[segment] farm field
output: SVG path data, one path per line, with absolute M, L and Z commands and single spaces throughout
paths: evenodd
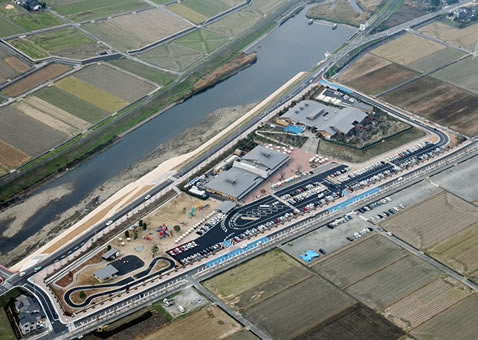
M 478 281 L 478 259 L 476 255 L 478 250 L 478 221 L 472 224 L 440 242 L 427 249 L 427 253 L 441 262 L 452 268 L 463 275 L 468 276 L 474 280 Z
M 14 23 L 18 25 L 27 31 L 31 31 L 53 26 L 65 24 L 63 20 L 49 12 L 41 10 L 37 12 L 30 12 L 18 5 L 12 5 L 11 2 L 5 0 L 0 2 L 0 16 L 2 16 Z M 13 6 L 7 6 L 7 4 L 10 4 Z
M 385 94 L 381 99 L 410 111 L 469 136 L 473 136 L 478 133 L 478 96 L 472 93 L 428 76 L 426 76 Z
M 432 74 L 432 76 L 436 78 L 445 82 L 451 83 L 457 86 L 472 92 L 478 93 L 478 60 L 469 57 L 459 62 L 454 64 L 453 64 L 439 71 Z
M 359 281 L 353 285 L 348 287 L 346 291 L 371 308 L 377 310 L 382 310 L 406 296 L 421 287 L 438 278 L 442 273 L 421 259 L 413 255 L 409 255 L 393 263 L 381 270 Z
M 0 140 L 0 164 L 9 168 L 14 168 L 22 164 L 31 158 L 25 153 L 6 143 Z
M 344 83 L 346 83 L 384 67 L 391 64 L 391 62 L 383 58 L 381 58 L 369 53 L 360 58 L 348 67 L 339 75 L 338 80 Z
M 354 26 L 358 26 L 367 19 L 371 14 L 365 11 L 359 12 L 351 5 L 349 1 L 345 0 L 338 0 L 336 1 L 324 1 L 310 8 L 307 12 L 306 17 L 316 19 L 321 19 L 339 23 L 343 23 Z
M 244 32 L 258 22 L 263 18 L 277 10 L 281 6 L 285 4 L 288 0 L 254 0 L 251 5 L 224 17 L 207 26 L 208 29 L 215 32 L 228 37 L 236 36 Z
M 311 268 L 338 286 L 342 288 L 349 286 L 365 277 L 374 273 L 405 256 L 409 254 L 404 250 L 381 235 L 374 235 L 349 247 L 341 251 L 326 258 Z
M 458 49 L 448 48 L 441 49 L 433 53 L 419 59 L 407 65 L 407 67 L 419 72 L 429 72 L 435 69 L 440 66 L 452 61 L 456 60 L 466 54 Z
M 451 277 L 441 278 L 421 288 L 389 307 L 384 312 L 385 316 L 402 328 L 408 331 L 418 326 L 434 316 L 447 309 L 451 306 L 457 303 L 472 293 L 471 289 Z
M 419 74 L 403 66 L 393 63 L 372 71 L 350 81 L 347 84 L 368 94 L 375 95 L 413 78 L 419 75 Z
M 431 23 L 418 29 L 422 33 L 429 36 L 434 37 L 447 42 L 463 47 L 467 48 L 473 51 L 476 43 L 476 37 L 478 34 L 478 24 L 474 24 L 462 29 L 457 28 L 439 21 L 435 21 Z
M 204 56 L 204 54 L 196 50 L 182 46 L 173 42 L 171 43 L 163 44 L 150 50 L 138 57 L 155 65 L 163 67 L 170 70 L 180 72 L 192 65 Z
M 2 339 L 5 340 L 16 340 L 17 338 L 9 320 L 4 308 L 1 308 L 0 313 L 0 331 L 2 335 Z
M 35 96 L 63 110 L 72 114 L 81 119 L 90 123 L 95 123 L 109 115 L 108 111 L 104 110 L 97 106 L 86 101 L 55 86 L 47 87 L 35 92 Z
M 113 65 L 121 68 L 127 71 L 154 82 L 160 85 L 164 86 L 168 84 L 175 79 L 175 76 L 169 73 L 161 71 L 140 63 L 127 59 L 122 58 L 110 61 L 109 63 Z
M 406 65 L 445 48 L 446 46 L 422 37 L 409 33 L 405 34 L 371 51 L 372 54 L 402 65 Z
M 182 3 L 174 3 L 167 6 L 167 8 L 173 12 L 194 23 L 199 24 L 203 22 L 208 19 L 208 17 L 199 12 L 198 12 L 187 6 Z
M 96 56 L 98 52 L 107 49 L 107 47 L 98 43 L 90 37 L 74 27 L 69 27 L 60 29 L 36 34 L 21 38 L 10 40 L 9 43 L 33 59 L 41 59 L 53 55 L 67 58 L 80 59 L 86 59 Z
M 243 315 L 261 329 L 272 335 L 273 339 L 281 340 L 286 339 L 292 339 L 296 337 L 352 305 L 355 301 L 325 280 L 317 276 L 314 276 L 288 289 L 277 294 L 254 306 L 243 311 Z
M 29 70 L 31 66 L 26 64 L 26 63 L 19 59 L 4 46 L 0 46 L 0 84 L 8 80 L 6 79 L 12 79 L 21 74 Z
M 34 88 L 39 85 L 60 75 L 70 70 L 72 68 L 66 65 L 60 64 L 49 64 L 48 66 L 44 67 L 22 79 L 2 89 L 2 93 L 8 96 L 13 97 L 17 96 Z
M 150 7 L 147 3 L 141 0 L 76 0 L 70 1 L 52 0 L 48 3 L 55 11 L 77 22 L 108 16 L 145 8 Z
M 447 340 L 451 339 L 456 340 L 468 340 L 476 338 L 476 334 L 478 334 L 478 324 L 476 321 L 476 310 L 478 310 L 478 295 L 475 294 L 470 296 L 426 322 L 411 332 L 414 337 L 419 340 Z
M 257 338 L 254 334 L 249 331 L 244 330 L 242 331 L 241 331 L 225 338 L 227 340 L 257 340 L 260 338 Z
M 443 240 L 468 226 L 469 225 L 478 221 L 478 207 L 471 204 L 443 190 L 442 192 L 414 206 L 402 211 L 385 221 L 383 225 L 386 229 L 393 232 L 397 236 L 417 248 L 422 249 L 428 248 L 434 244 Z
M 179 45 L 196 50 L 204 54 L 212 52 L 228 41 L 228 38 L 208 30 L 204 29 L 200 29 L 192 32 L 175 40 L 174 42 Z
M 74 76 L 70 76 L 59 80 L 61 81 L 56 82 L 55 86 L 90 103 L 97 106 L 106 111 L 112 113 L 128 105 L 129 102 L 104 90 L 100 89 L 89 83 L 79 79 Z
M 380 30 L 387 29 L 397 25 L 401 24 L 428 13 L 427 3 L 422 2 L 424 1 L 410 0 L 406 0 L 399 3 L 395 3 L 399 6 L 397 10 L 396 8 L 390 17 L 389 17 L 379 25 Z
M 197 24 L 203 22 L 207 19 L 215 16 L 227 10 L 240 4 L 245 2 L 245 0 L 186 0 L 179 3 L 175 3 L 168 6 L 168 9 Z
M 46 125 L 39 121 L 30 117 L 10 106 L 0 108 L 0 118 L 2 122 L 0 125 L 0 136 L 3 141 L 31 156 L 37 156 L 42 153 L 63 142 L 68 138 L 65 134 Z
M 0 36 L 3 37 L 9 36 L 24 32 L 25 31 L 18 26 L 11 23 L 0 17 Z
M 235 267 L 204 282 L 204 286 L 216 295 L 227 304 L 234 308 L 244 308 L 255 305 L 268 298 L 314 275 L 299 263 L 278 249 L 276 249 L 257 257 L 245 263 Z
M 101 39 L 122 50 L 129 50 L 139 48 L 159 40 L 190 27 L 186 22 L 160 9 L 153 9 L 133 14 L 120 16 L 109 19 L 83 25 L 84 28 Z
M 216 306 L 209 305 L 200 310 L 179 319 L 174 320 L 169 324 L 150 334 L 145 336 L 141 336 L 142 340 L 170 339 L 181 340 L 185 340 L 196 339 L 201 340 L 222 339 L 232 334 L 240 331 L 241 327 L 237 322 Z
M 149 83 L 119 71 L 106 64 L 95 64 L 82 69 L 74 74 L 75 78 L 79 79 L 107 92 L 108 92 L 129 102 L 133 102 L 139 99 L 155 89 L 156 87 Z
M 297 337 L 293 340 L 350 340 L 393 340 L 398 339 L 406 333 L 398 327 L 394 325 L 382 316 L 360 303 L 356 303 L 350 307 L 325 321 L 318 326 L 313 328 Z

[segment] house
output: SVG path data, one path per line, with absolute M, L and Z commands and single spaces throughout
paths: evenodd
M 14 303 L 17 314 L 19 327 L 23 335 L 26 335 L 38 329 L 45 327 L 46 316 L 41 306 L 36 300 L 31 297 L 22 294 L 16 299 Z
M 42 7 L 42 6 L 38 0 L 26 0 L 24 4 L 23 5 L 24 8 L 30 11 L 37 11 L 41 9 Z
M 118 271 L 113 265 L 109 264 L 107 266 L 99 269 L 93 273 L 93 276 L 101 283 L 108 281 L 112 279 L 117 276 Z
M 111 260 L 115 259 L 119 256 L 120 252 L 116 248 L 112 247 L 111 249 L 107 251 L 102 255 L 102 259 L 107 260 Z

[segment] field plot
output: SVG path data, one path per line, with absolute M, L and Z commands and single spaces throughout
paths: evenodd
M 57 12 L 77 22 L 87 20 L 93 19 L 140 9 L 150 7 L 147 3 L 141 0 L 71 0 L 67 1 L 57 0 L 50 0 L 49 5 Z
M 12 107 L 4 107 L 0 109 L 0 132 L 2 140 L 25 153 L 32 156 L 36 156 L 44 152 L 66 140 L 67 136 L 61 132 L 50 127 L 37 120 L 30 117 Z
M 30 12 L 18 5 L 14 5 L 9 1 L 4 0 L 0 2 L 0 15 L 5 17 L 8 20 L 28 31 L 38 30 L 38 29 L 65 24 L 63 20 L 47 11 L 42 10 L 35 12 Z M 8 4 L 13 5 L 8 7 Z
M 92 104 L 97 106 L 106 111 L 112 113 L 124 107 L 130 103 L 127 101 L 106 91 L 105 91 L 94 86 L 73 76 L 69 76 L 58 81 L 55 86 Z
M 260 338 L 257 338 L 254 334 L 249 331 L 244 330 L 230 336 L 225 339 L 228 340 L 257 340 Z
M 76 59 L 86 59 L 97 55 L 98 52 L 106 49 L 106 46 L 99 44 L 93 39 L 74 27 L 69 27 L 60 29 L 31 35 L 24 38 L 17 38 L 8 42 L 33 59 L 40 59 L 52 55 Z
M 451 85 L 428 76 L 426 76 L 386 94 L 381 98 L 386 101 L 423 116 L 442 125 L 447 126 L 469 136 L 473 136 L 478 133 L 478 96 L 455 86 Z
M 354 300 L 329 283 L 324 279 L 314 276 L 282 292 L 271 297 L 259 304 L 244 310 L 243 314 L 246 318 L 271 335 L 273 339 L 292 339 L 312 328 L 316 326 L 330 317 L 342 311 L 353 304 Z
M 409 255 L 395 262 L 370 276 L 364 278 L 345 290 L 371 308 L 378 310 L 382 310 L 426 284 L 438 278 L 441 274 L 441 272 L 419 258 L 413 255 Z
M 442 81 L 451 83 L 462 88 L 473 92 L 478 94 L 478 60 L 469 57 L 459 62 L 454 64 L 453 64 L 439 71 L 432 74 L 432 76 Z
M 16 57 L 4 46 L 0 46 L 0 83 L 4 83 L 7 79 L 11 79 L 25 72 L 30 69 L 30 66 L 26 64 L 22 61 Z
M 218 33 L 229 37 L 238 35 L 244 32 L 258 22 L 263 18 L 268 15 L 275 12 L 279 7 L 285 4 L 288 0 L 254 0 L 251 5 L 229 15 L 207 26 L 207 28 Z
M 31 159 L 28 155 L 12 146 L 0 140 L 0 164 L 12 168 L 16 167 Z
M 161 71 L 138 62 L 127 59 L 122 58 L 122 59 L 113 60 L 109 62 L 111 64 L 121 68 L 127 71 L 154 82 L 160 85 L 164 86 L 168 84 L 175 79 L 174 75 L 166 72 Z
M 400 65 L 393 63 L 372 71 L 350 81 L 347 84 L 368 94 L 375 95 L 394 86 L 398 85 L 418 75 L 419 74 Z
M 101 39 L 120 49 L 127 50 L 139 48 L 159 40 L 191 26 L 184 21 L 160 9 L 153 9 L 134 14 L 124 15 L 105 20 L 100 21 L 90 24 L 83 25 L 83 27 Z
M 441 22 L 435 21 L 417 30 L 422 33 L 459 46 L 471 49 L 473 52 L 476 42 L 476 38 L 478 35 L 478 24 L 474 24 L 462 29 L 459 29 Z
M 216 306 L 207 306 L 201 310 L 176 320 L 164 327 L 146 336 L 141 336 L 141 339 L 146 340 L 166 339 L 185 340 L 196 339 L 201 340 L 222 339 L 232 334 L 240 331 L 241 326 L 224 312 Z
M 175 43 L 198 51 L 205 54 L 213 51 L 228 41 L 226 37 L 205 29 L 199 29 L 189 34 L 179 38 L 175 40 Z
M 94 64 L 96 65 L 89 66 L 75 73 L 75 78 L 82 80 L 91 84 L 96 87 L 122 98 L 129 102 L 133 102 L 154 90 L 156 87 L 144 81 L 117 70 L 105 64 Z
M 318 326 L 306 332 L 295 338 L 295 340 L 374 340 L 394 340 L 400 338 L 405 332 L 369 308 L 360 303 L 356 303 L 342 312 L 335 315 Z
M 95 123 L 106 117 L 110 113 L 86 101 L 55 86 L 51 87 L 46 87 L 36 92 L 35 91 L 35 96 L 63 110 L 72 114 L 81 119 L 90 123 Z
M 436 195 L 387 219 L 383 224 L 386 229 L 391 231 L 398 237 L 418 248 L 423 249 L 443 240 L 478 220 L 478 207 L 471 204 L 445 191 Z
M 346 287 L 358 281 L 363 278 L 372 274 L 392 263 L 407 255 L 408 253 L 391 241 L 380 235 L 375 235 L 325 259 L 312 267 L 318 273 L 342 288 Z
M 371 53 L 378 56 L 399 64 L 406 65 L 445 48 L 446 46 L 422 37 L 409 33 L 407 33 L 371 51 Z
M 426 322 L 411 332 L 412 335 L 419 340 L 467 340 L 476 339 L 476 335 L 478 334 L 478 323 L 476 317 L 476 312 L 478 309 L 478 295 L 474 294 L 455 305 Z
M 4 18 L 0 18 L 0 36 L 3 37 L 9 36 L 24 32 L 24 30 L 18 26 L 9 22 Z
M 368 53 L 359 59 L 355 62 L 339 75 L 338 80 L 344 83 L 346 83 L 367 74 L 391 64 L 391 62 L 383 58 L 378 57 L 372 54 Z
M 39 85 L 56 77 L 66 72 L 71 69 L 70 66 L 65 65 L 61 64 L 51 64 L 46 66 L 22 79 L 6 87 L 2 91 L 2 93 L 8 96 L 14 97 L 34 88 Z
M 419 72 L 429 72 L 435 69 L 440 66 L 452 61 L 456 60 L 466 54 L 458 49 L 448 48 L 441 49 L 433 53 L 419 59 L 407 65 L 410 68 Z
M 168 9 L 197 24 L 201 23 L 207 19 L 225 11 L 234 6 L 236 6 L 246 1 L 242 0 L 223 1 L 221 0 L 186 0 L 179 3 L 175 3 L 168 6 Z
M 299 263 L 280 250 L 276 249 L 229 270 L 204 282 L 204 286 L 233 308 L 245 308 L 261 302 L 267 298 L 276 294 L 288 288 L 309 277 L 313 274 Z
M 205 55 L 196 50 L 179 45 L 173 42 L 171 43 L 161 45 L 139 56 L 142 59 L 156 65 L 175 71 L 183 71 Z
M 418 326 L 439 313 L 460 301 L 472 293 L 471 289 L 451 277 L 441 278 L 421 288 L 389 307 L 384 312 L 385 316 L 402 328 L 408 331 Z
M 468 276 L 475 280 L 478 280 L 478 257 L 476 256 L 478 251 L 478 222 L 463 229 L 446 239 L 427 249 L 428 254 L 433 257 L 444 263 L 463 275 Z

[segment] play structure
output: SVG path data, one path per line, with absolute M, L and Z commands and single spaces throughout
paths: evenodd
M 157 232 L 159 232 L 160 239 L 164 239 L 166 236 L 173 237 L 168 229 L 168 228 L 164 223 L 163 225 L 158 227 Z

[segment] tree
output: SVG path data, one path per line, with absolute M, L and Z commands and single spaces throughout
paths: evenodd
M 79 296 L 79 297 L 81 300 L 85 300 L 86 299 L 86 295 L 84 291 L 80 291 Z
M 144 223 L 143 223 L 142 227 L 143 225 L 143 230 L 147 230 L 147 225 L 148 224 Z
M 176 225 L 173 227 L 176 232 L 179 232 L 180 230 L 181 229 L 179 225 Z
M 135 241 L 138 237 L 138 234 L 135 230 L 133 234 L 134 239 Z
M 107 251 L 111 250 L 112 246 L 111 248 L 111 245 L 107 245 L 106 251 L 107 249 Z
M 130 237 L 129 231 L 127 229 L 125 232 L 125 237 L 128 238 Z
M 144 223 L 143 220 L 139 220 L 139 223 L 138 221 L 139 226 L 143 226 Z

